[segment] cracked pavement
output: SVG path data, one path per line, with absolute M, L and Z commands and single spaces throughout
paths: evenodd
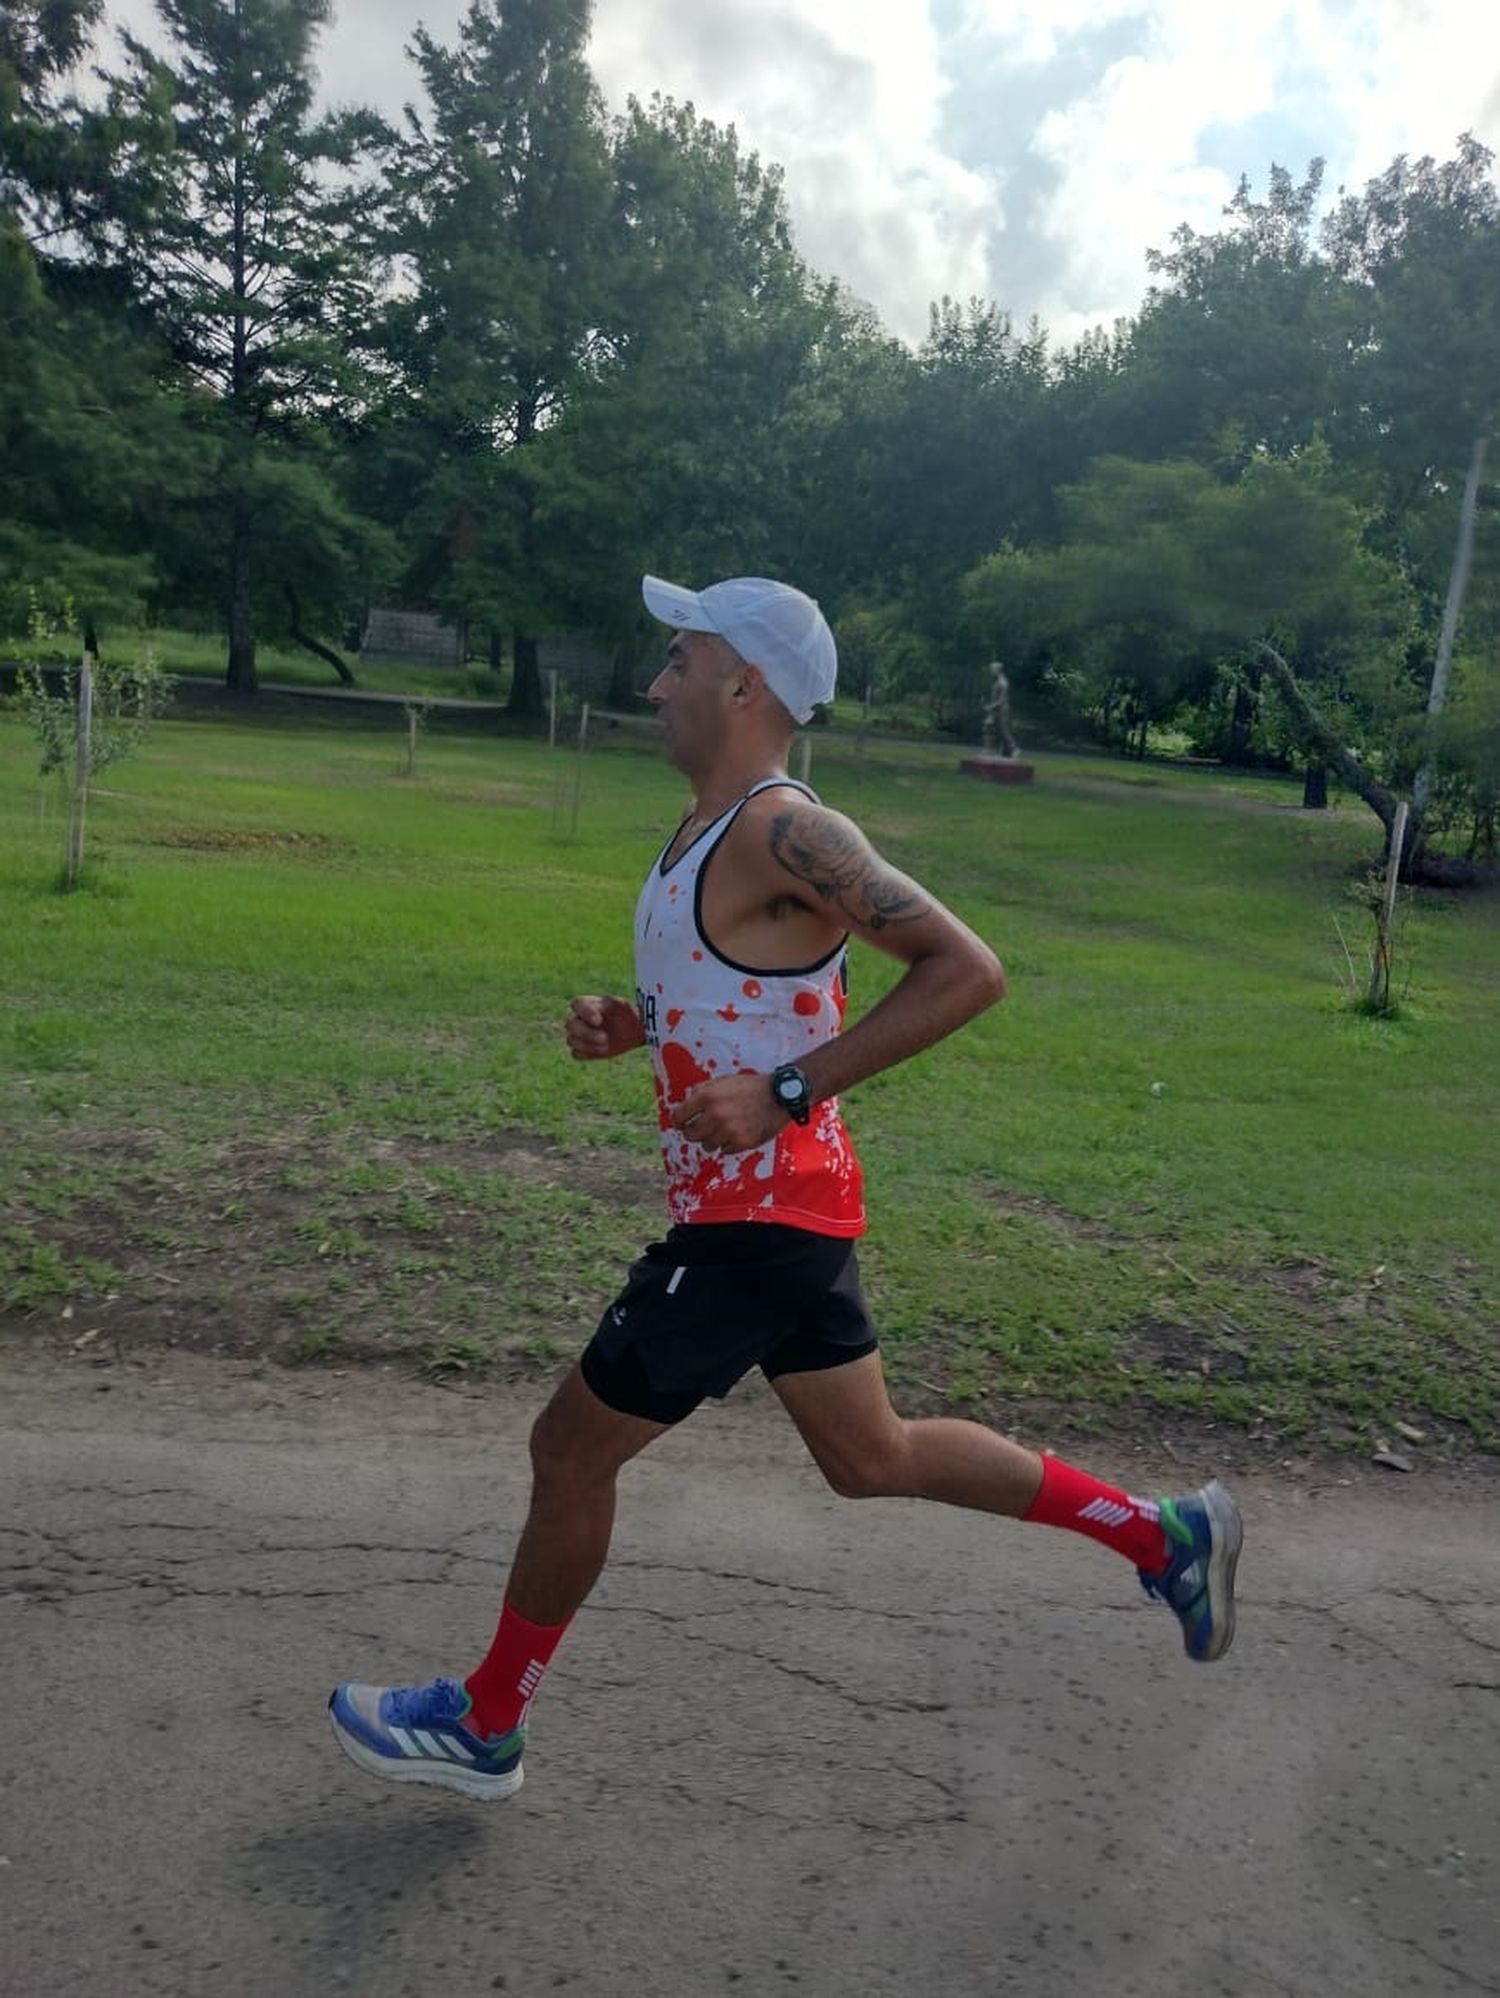
M 525 1489 L 525 1433 L 538 1399 L 416 1384 L 392 1372 L 302 1375 L 175 1358 L 109 1367 L 9 1354 L 0 1409 L 0 1647 L 10 1707 L 0 1758 L 0 1989 L 19 1998 L 327 1998 L 443 1998 L 814 1993 L 820 1998 L 1077 1991 L 1089 1998 L 1343 1998 L 1500 1992 L 1500 1481 L 1491 1467 L 1379 1482 L 1360 1467 L 1232 1478 L 1248 1520 L 1239 1639 L 1221 1667 L 1190 1667 L 1173 1623 L 1111 1556 L 1079 1539 L 905 1502 L 855 1506 L 829 1495 L 763 1390 L 705 1412 L 625 1473 L 613 1564 L 565 1644 L 534 1710 L 526 1789 L 499 1807 L 375 1783 L 340 1758 L 326 1730 L 325 1694 L 341 1676 L 399 1681 L 466 1669 L 486 1643 Z M 1169 1489 L 1207 1474 L 1117 1452 L 1095 1464 L 1136 1489 Z

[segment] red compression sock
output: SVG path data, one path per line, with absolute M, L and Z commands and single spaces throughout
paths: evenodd
M 1155 1503 L 1138 1499 L 1054 1457 L 1046 1456 L 1043 1460 L 1043 1482 L 1025 1518 L 1027 1522 L 1064 1528 L 1085 1535 L 1107 1546 L 1150 1574 L 1158 1574 L 1167 1564 L 1171 1554 Z
M 555 1626 L 539 1626 L 521 1617 L 506 1599 L 498 1628 L 488 1654 L 464 1683 L 474 1705 L 465 1723 L 472 1731 L 485 1736 L 503 1735 L 519 1725 L 547 1667 L 568 1626 L 568 1621 Z

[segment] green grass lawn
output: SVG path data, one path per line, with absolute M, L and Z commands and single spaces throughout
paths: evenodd
M 152 1340 L 298 1357 L 398 1354 L 441 1365 L 553 1362 L 582 1343 L 625 1260 L 661 1214 L 643 1059 L 579 1068 L 562 1052 L 560 1017 L 572 991 L 631 988 L 628 917 L 643 868 L 683 804 L 682 784 L 649 747 L 617 736 L 588 755 L 576 838 L 569 834 L 572 759 L 529 741 L 424 737 L 416 777 L 402 778 L 399 733 L 164 723 L 137 759 L 107 771 L 93 807 L 91 885 L 69 899 L 53 889 L 63 827 L 55 798 L 37 791 L 31 742 L 16 714 L 0 718 L 0 1123 L 0 1292 L 5 1324 L 64 1342 Z M 822 791 L 997 946 L 1011 976 L 1008 1002 L 950 1042 L 853 1093 L 845 1107 L 868 1172 L 872 1233 L 861 1255 L 895 1375 L 914 1399 L 938 1394 L 1022 1425 L 1211 1417 L 1274 1437 L 1364 1441 L 1403 1421 L 1439 1439 L 1500 1447 L 1495 1139 L 1500 1120 L 1500 911 L 1494 899 L 1421 898 L 1406 917 L 1409 986 L 1403 1018 L 1373 1022 L 1341 1008 L 1333 914 L 1361 922 L 1344 889 L 1374 830 L 1363 810 L 1305 816 L 1284 784 L 1049 758 L 1031 791 L 997 790 L 957 776 L 955 752 L 820 744 L 813 774 Z M 853 1013 L 886 990 L 895 968 L 856 952 Z

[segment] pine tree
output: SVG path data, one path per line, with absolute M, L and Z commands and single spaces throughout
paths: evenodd
M 202 568 L 213 579 L 228 627 L 228 686 L 241 695 L 255 692 L 256 600 L 282 588 L 289 519 L 304 550 L 311 536 L 327 565 L 347 564 L 357 554 L 361 526 L 319 466 L 318 430 L 360 395 L 355 338 L 370 314 L 375 271 L 363 227 L 369 192 L 360 175 L 385 132 L 373 115 L 357 111 L 314 117 L 312 55 L 316 37 L 331 15 L 329 0 L 157 0 L 171 52 L 164 57 L 125 33 L 126 64 L 90 129 L 114 157 L 110 193 L 78 219 L 91 252 L 102 267 L 118 275 L 165 340 L 189 387 L 191 406 L 212 449 L 212 475 L 203 501 L 212 539 Z

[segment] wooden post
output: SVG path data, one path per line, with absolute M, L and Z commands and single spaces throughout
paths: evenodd
M 804 733 L 801 737 L 798 748 L 798 773 L 801 783 L 810 784 L 810 776 L 812 764 L 812 740 L 809 734 Z
M 93 693 L 93 655 L 86 651 L 82 656 L 78 689 L 75 778 L 71 806 L 65 877 L 65 887 L 70 891 L 76 886 L 83 859 L 87 797 L 90 772 Z
M 408 757 L 406 773 L 409 777 L 415 775 L 418 721 L 417 711 L 414 705 L 408 704 L 407 710 L 408 732 Z

